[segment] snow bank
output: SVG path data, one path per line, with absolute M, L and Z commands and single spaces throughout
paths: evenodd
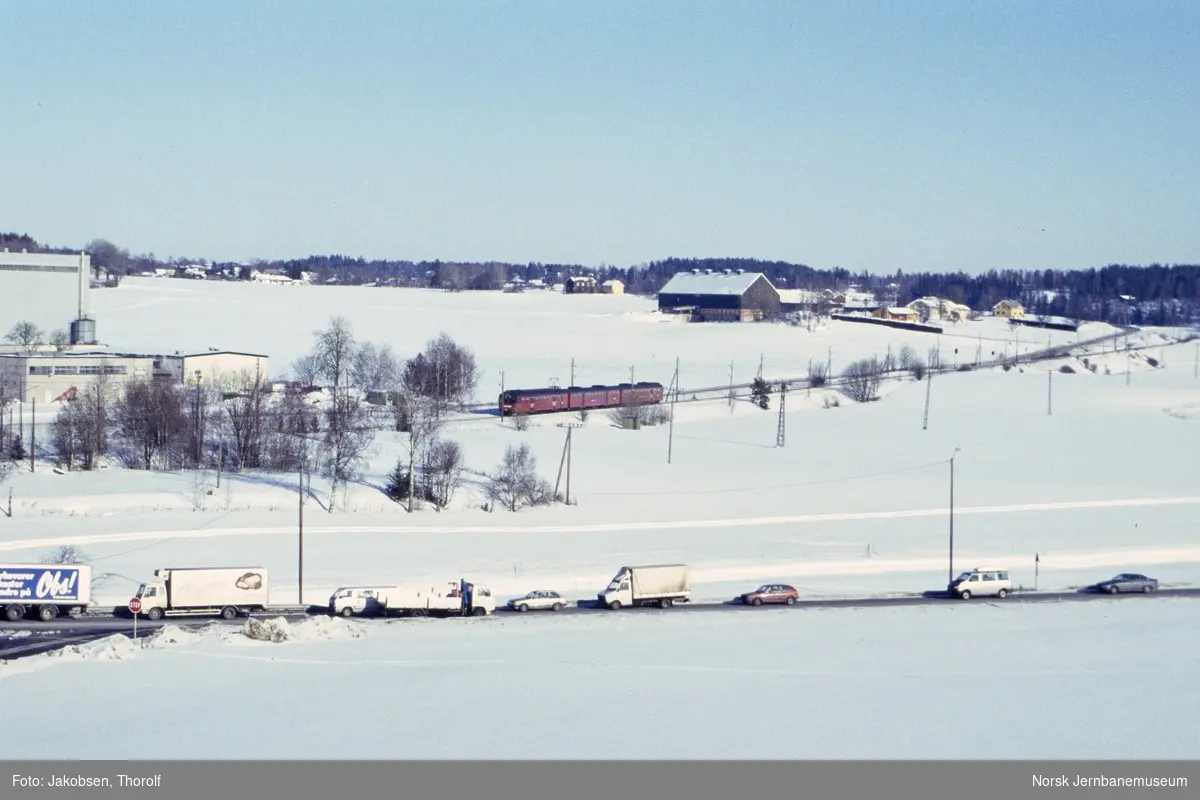
M 271 619 L 258 619 L 252 618 L 247 621 L 241 632 L 246 638 L 257 641 L 276 643 L 291 642 L 309 642 L 363 637 L 366 630 L 362 624 L 334 618 L 314 617 L 295 623 L 290 623 L 282 617 Z

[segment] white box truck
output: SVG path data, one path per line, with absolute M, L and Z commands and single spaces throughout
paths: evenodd
M 262 609 L 267 605 L 269 593 L 268 571 L 261 567 L 228 567 L 224 568 L 163 568 L 155 571 L 156 581 L 142 584 L 135 597 L 141 603 L 140 614 L 157 621 L 165 616 L 219 616 L 227 620 Z
M 393 586 L 371 586 L 339 587 L 329 599 L 330 614 L 345 616 L 387 616 L 391 615 L 417 617 L 432 616 L 484 616 L 494 612 L 495 601 L 488 587 L 461 580 L 448 583 L 445 588 L 431 587 L 424 589 Z
M 615 611 L 625 606 L 657 605 L 662 608 L 668 608 L 679 602 L 687 602 L 690 598 L 690 571 L 687 565 L 676 564 L 628 567 L 621 567 L 607 587 L 598 596 L 599 605 Z
M 8 622 L 17 622 L 31 613 L 43 622 L 48 622 L 61 615 L 73 615 L 84 611 L 91 605 L 91 567 L 86 565 L 24 565 L 0 564 L 0 605 Z

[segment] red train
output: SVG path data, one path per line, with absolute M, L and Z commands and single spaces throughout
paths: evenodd
M 665 388 L 657 382 L 639 382 L 635 384 L 621 384 L 612 386 L 598 385 L 588 387 L 548 388 L 525 390 L 507 390 L 500 395 L 498 403 L 501 416 L 508 416 L 610 408 L 632 405 L 652 405 L 662 402 Z

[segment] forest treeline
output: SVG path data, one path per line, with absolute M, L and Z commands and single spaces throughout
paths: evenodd
M 316 283 L 373 284 L 407 287 L 425 287 L 453 291 L 496 291 L 518 278 L 524 285 L 537 280 L 551 286 L 571 276 L 589 275 L 600 283 L 612 279 L 623 281 L 627 293 L 653 295 L 677 272 L 697 269 L 761 271 L 780 289 L 843 290 L 853 286 L 884 301 L 903 304 L 924 295 L 945 298 L 985 311 L 1006 298 L 1021 301 L 1028 313 L 1125 324 L 1158 325 L 1184 325 L 1200 322 L 1200 264 L 1112 265 L 1082 270 L 994 270 L 972 275 L 965 272 L 919 273 L 890 272 L 854 273 L 840 268 L 820 269 L 801 264 L 744 258 L 669 258 L 628 266 L 545 263 L 466 262 L 363 259 L 342 255 L 313 255 L 305 258 L 244 263 L 215 262 L 200 258 L 159 258 L 152 254 L 135 254 L 106 240 L 96 239 L 84 246 L 94 265 L 116 276 L 202 264 L 215 278 L 248 279 L 252 270 L 276 272 L 296 278 L 308 272 Z M 68 253 L 76 250 L 46 246 L 25 234 L 0 234 L 0 247 L 15 251 Z

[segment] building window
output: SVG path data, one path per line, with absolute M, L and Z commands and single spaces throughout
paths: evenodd
M 53 368 L 54 375 L 73 375 L 78 374 L 78 368 L 74 366 L 57 366 Z
M 110 375 L 125 375 L 128 369 L 124 366 L 113 366 L 107 365 L 103 367 L 103 374 Z
M 102 374 L 102 368 L 99 366 L 91 365 L 89 366 L 83 366 L 79 367 L 79 375 L 98 375 Z
M 31 366 L 29 369 L 29 375 L 35 375 L 44 376 L 53 374 L 52 367 L 48 366 Z

